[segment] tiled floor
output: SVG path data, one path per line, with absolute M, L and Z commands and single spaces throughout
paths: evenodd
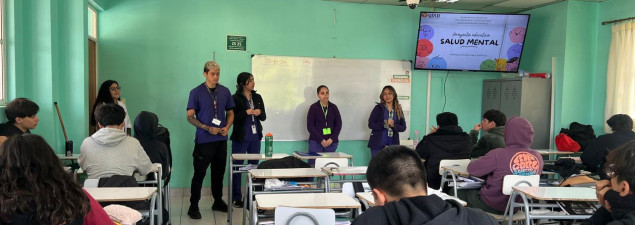
M 179 196 L 171 196 L 171 202 L 172 206 L 171 213 L 171 225 L 196 225 L 200 224 L 211 225 L 227 225 L 227 212 L 212 211 L 211 207 L 214 199 L 208 195 L 203 195 L 199 203 L 199 208 L 203 219 L 195 220 L 191 219 L 187 214 L 188 209 L 190 204 L 189 199 L 189 194 L 185 195 Z M 242 208 L 233 208 L 233 219 L 232 223 L 235 225 L 242 225 Z M 227 195 L 223 196 L 225 202 L 227 202 Z

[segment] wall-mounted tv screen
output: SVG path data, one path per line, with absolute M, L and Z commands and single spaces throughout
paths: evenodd
M 486 14 L 464 13 L 428 12 L 421 12 L 420 19 L 415 62 L 415 69 L 428 70 L 450 70 L 473 71 L 506 72 L 517 72 L 521 57 L 529 18 L 529 14 Z

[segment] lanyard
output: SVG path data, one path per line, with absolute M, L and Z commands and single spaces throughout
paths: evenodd
M 328 127 L 327 114 L 328 116 L 328 103 L 326 107 L 322 107 L 322 110 L 324 115 L 325 123 L 325 127 Z
M 253 94 L 252 97 L 248 99 L 249 108 L 254 109 Z M 252 122 L 255 122 L 255 118 L 253 114 L 252 116 L 251 114 Z
M 218 118 L 217 107 L 217 96 L 210 91 L 210 88 L 207 88 L 207 85 L 206 88 L 212 100 L 214 107 L 214 118 L 216 119 Z

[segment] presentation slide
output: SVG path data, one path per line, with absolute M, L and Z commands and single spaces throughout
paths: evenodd
M 521 56 L 529 15 L 474 14 L 450 13 L 425 13 L 421 13 L 415 64 L 415 69 L 460 70 L 517 72 L 519 60 Z

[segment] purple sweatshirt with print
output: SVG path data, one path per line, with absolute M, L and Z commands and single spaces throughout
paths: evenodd
M 485 182 L 481 190 L 481 196 L 484 202 L 491 207 L 504 212 L 509 196 L 502 194 L 502 187 L 504 175 L 528 175 L 541 174 L 544 163 L 540 154 L 534 150 L 530 149 L 534 133 L 532 125 L 525 119 L 521 117 L 512 117 L 506 124 L 504 137 L 505 141 L 505 148 L 498 148 L 491 151 L 485 155 L 473 161 L 468 165 L 467 170 L 471 175 L 484 178 Z

